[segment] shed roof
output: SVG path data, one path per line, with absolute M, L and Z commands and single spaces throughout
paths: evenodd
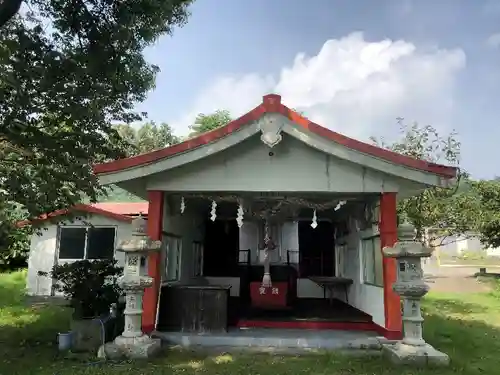
M 17 226 L 22 226 L 30 224 L 39 223 L 60 216 L 65 215 L 71 212 L 81 212 L 104 216 L 118 221 L 127 222 L 131 222 L 134 216 L 142 214 L 143 215 L 147 215 L 148 211 L 148 202 L 99 202 L 101 203 L 85 204 L 81 204 L 65 209 L 61 209 L 41 216 L 31 221 L 22 221 L 17 223 Z

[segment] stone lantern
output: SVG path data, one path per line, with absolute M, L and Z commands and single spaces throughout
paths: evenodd
M 152 252 L 161 250 L 161 241 L 151 239 L 146 233 L 147 224 L 144 218 L 141 216 L 132 221 L 132 234 L 130 239 L 121 242 L 116 250 L 125 253 L 125 263 L 123 276 L 118 279 L 119 286 L 124 290 L 126 302 L 124 313 L 124 332 L 112 342 L 107 343 L 99 349 L 98 356 L 110 358 L 147 358 L 155 354 L 161 348 L 161 343 L 160 339 L 154 339 L 142 332 L 142 301 L 145 288 L 151 287 L 153 283 L 153 279 L 142 272 L 146 263 L 147 255 Z
M 403 323 L 403 339 L 397 343 L 384 345 L 383 350 L 393 362 L 403 364 L 428 365 L 449 365 L 449 356 L 437 350 L 425 342 L 422 336 L 422 324 L 424 320 L 421 314 L 421 299 L 430 289 L 424 281 L 421 263 L 422 258 L 430 257 L 433 249 L 425 246 L 419 241 L 415 240 L 415 228 L 409 224 L 403 224 L 398 229 L 398 241 L 391 247 L 383 247 L 383 253 L 385 257 L 395 258 L 397 262 L 397 280 L 393 285 L 393 291 L 402 297 L 403 305 L 402 319 Z

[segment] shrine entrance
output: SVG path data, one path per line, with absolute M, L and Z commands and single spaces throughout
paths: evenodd
M 103 185 L 114 184 L 148 201 L 148 235 L 155 240 L 162 240 L 163 251 L 148 258 L 148 271 L 155 284 L 144 292 L 143 331 L 226 332 L 231 325 L 246 326 L 312 328 L 312 321 L 316 328 L 372 329 L 388 337 L 401 337 L 402 323 L 399 296 L 392 291 L 392 284 L 397 280 L 395 259 L 383 258 L 381 248 L 393 245 L 397 239 L 397 197 L 410 197 L 431 186 L 446 187 L 456 176 L 456 169 L 412 158 L 346 137 L 311 121 L 283 104 L 279 95 L 269 94 L 251 111 L 222 127 L 161 150 L 94 166 L 94 171 Z
M 300 276 L 304 277 L 319 276 L 324 276 L 331 277 L 335 276 L 335 241 L 334 237 L 335 229 L 334 223 L 330 221 L 318 221 L 318 225 L 315 229 L 310 226 L 310 222 L 304 221 L 298 221 L 299 250 L 299 264 Z
M 185 220 L 191 228 L 184 230 L 198 243 L 196 251 L 184 242 L 178 271 L 167 265 L 177 261 L 167 251 L 165 255 L 157 325 L 158 331 L 193 330 L 214 331 L 224 327 L 253 328 L 314 328 L 335 329 L 339 328 L 374 329 L 371 313 L 356 308 L 349 299 L 356 303 L 355 275 L 343 273 L 351 259 L 344 253 L 342 243 L 351 230 L 348 220 L 355 220 L 358 226 L 366 229 L 379 219 L 371 216 L 378 202 L 377 195 L 341 196 L 333 194 L 309 194 L 305 196 L 294 194 L 264 193 L 258 194 L 232 193 L 206 194 L 200 193 L 170 194 L 169 199 L 170 220 Z M 177 281 L 172 275 L 180 275 Z

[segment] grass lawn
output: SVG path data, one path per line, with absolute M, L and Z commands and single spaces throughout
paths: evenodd
M 64 357 L 57 353 L 56 332 L 68 330 L 68 312 L 57 306 L 29 307 L 23 297 L 22 290 L 25 284 L 25 272 L 0 275 L 0 374 L 11 375 L 67 375 L 128 374 L 132 375 L 161 374 L 244 374 L 275 375 L 283 374 L 340 375 L 377 375 L 382 374 L 397 375 L 434 374 L 438 375 L 459 374 L 467 375 L 478 374 L 498 374 L 500 366 L 500 292 L 472 295 L 452 295 L 430 294 L 426 299 L 425 305 L 426 321 L 424 330 L 427 341 L 450 355 L 452 359 L 452 365 L 449 369 L 422 370 L 393 367 L 381 358 L 347 357 L 331 354 L 316 354 L 292 356 L 246 353 L 232 355 L 221 353 L 206 354 L 183 351 L 170 351 L 152 362 L 122 362 L 92 363 L 92 358 Z

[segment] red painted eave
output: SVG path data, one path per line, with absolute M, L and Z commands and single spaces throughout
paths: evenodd
M 144 154 L 100 164 L 94 165 L 93 169 L 95 174 L 111 173 L 151 163 L 204 145 L 218 140 L 238 130 L 247 124 L 257 120 L 266 113 L 278 113 L 288 118 L 289 120 L 315 134 L 354 150 L 403 166 L 438 175 L 445 178 L 455 178 L 457 174 L 457 168 L 428 162 L 407 156 L 350 138 L 319 125 L 302 116 L 281 103 L 281 96 L 274 94 L 269 94 L 263 97 L 263 103 L 246 114 L 219 128 L 183 142 L 163 149 Z

